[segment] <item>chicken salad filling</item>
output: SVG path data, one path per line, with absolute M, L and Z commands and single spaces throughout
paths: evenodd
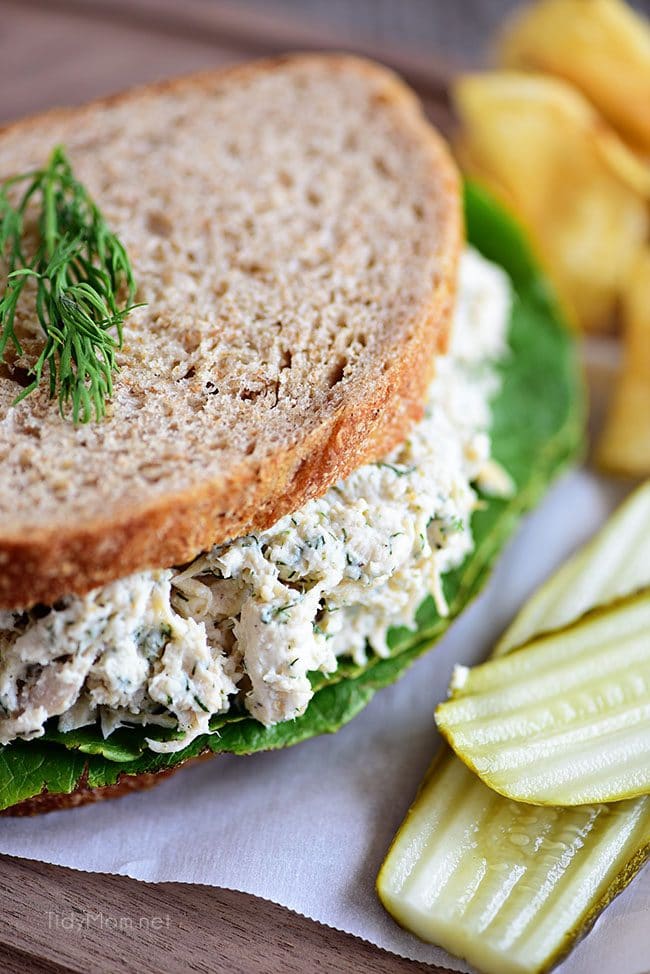
M 264 532 L 252 534 L 213 548 L 184 568 L 140 573 L 48 607 L 38 606 L 26 612 L 0 612 L 0 743 L 39 737 L 49 719 L 57 716 L 59 730 L 68 731 L 99 720 L 105 737 L 121 725 L 157 725 L 175 730 L 174 740 L 147 740 L 152 751 L 176 751 L 210 729 L 211 718 L 239 705 L 266 727 L 303 714 L 313 694 L 310 673 L 332 674 L 343 656 L 363 665 L 369 654 L 387 656 L 387 633 L 395 626 L 413 627 L 416 611 L 427 595 L 432 595 L 441 616 L 447 613 L 441 579 L 472 551 L 471 517 L 478 503 L 477 486 L 489 493 L 508 494 L 512 486 L 506 472 L 490 458 L 490 402 L 499 385 L 495 364 L 507 354 L 507 332 L 511 303 L 509 283 L 505 273 L 468 248 L 461 261 L 456 311 L 449 354 L 438 358 L 424 417 L 401 446 L 384 460 L 364 466 Z

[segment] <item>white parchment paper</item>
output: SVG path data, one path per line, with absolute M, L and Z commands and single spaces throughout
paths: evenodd
M 621 491 L 585 472 L 576 472 L 557 483 L 539 510 L 529 516 L 502 558 L 487 590 L 453 627 L 436 649 L 419 661 L 398 684 L 379 693 L 363 713 L 335 736 L 315 739 L 289 750 L 242 758 L 224 757 L 188 769 L 148 793 L 34 819 L 0 820 L 0 852 L 86 870 L 119 874 L 151 882 L 176 881 L 209 884 L 256 894 L 401 955 L 466 971 L 470 969 L 441 950 L 421 943 L 396 926 L 377 902 L 373 882 L 391 839 L 409 805 L 438 743 L 433 721 L 434 705 L 444 697 L 453 662 L 472 663 L 482 658 L 531 590 L 599 527 L 622 496 Z M 650 944 L 646 930 L 650 896 L 650 870 L 646 870 L 609 909 L 561 969 L 562 974 L 640 974 L 650 969 Z

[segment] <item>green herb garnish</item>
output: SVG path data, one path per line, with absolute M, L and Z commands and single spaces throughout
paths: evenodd
M 392 471 L 396 476 L 401 477 L 413 473 L 416 468 L 416 466 L 402 467 L 383 461 L 378 461 L 375 465 L 381 468 L 386 468 Z
M 203 712 L 209 713 L 210 711 L 209 709 L 201 699 L 198 695 L 194 694 L 193 697 L 194 701 L 200 708 Z
M 109 229 L 106 220 L 84 186 L 76 179 L 63 147 L 57 146 L 44 168 L 14 176 L 0 184 L 0 255 L 8 265 L 6 284 L 0 300 L 0 362 L 5 362 L 6 349 L 11 344 L 19 357 L 24 352 L 15 330 L 17 306 L 28 280 L 36 282 L 35 306 L 45 338 L 44 348 L 27 373 L 34 379 L 17 397 L 14 406 L 37 388 L 47 367 L 50 398 L 58 397 L 61 416 L 70 403 L 74 422 L 88 422 L 93 416 L 98 420 L 106 415 L 106 402 L 113 390 L 112 376 L 118 369 L 115 352 L 122 346 L 124 320 L 132 308 L 136 289 L 132 268 L 124 246 Z M 38 235 L 35 252 L 25 250 L 25 236 L 33 214 Z M 16 203 L 11 201 L 13 187 L 22 187 Z M 126 296 L 123 303 L 117 299 L 121 291 Z

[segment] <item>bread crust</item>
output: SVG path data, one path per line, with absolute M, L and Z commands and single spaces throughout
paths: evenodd
M 0 525 L 0 608 L 26 607 L 39 602 L 49 604 L 68 594 L 80 594 L 137 571 L 182 564 L 211 546 L 246 533 L 265 529 L 312 498 L 322 495 L 332 483 L 394 448 L 422 416 L 423 405 L 432 374 L 434 353 L 445 350 L 455 294 L 456 269 L 461 240 L 461 219 L 457 172 L 444 142 L 426 120 L 412 91 L 383 68 L 348 55 L 293 55 L 149 86 L 146 91 L 173 91 L 176 85 L 205 86 L 217 76 L 244 77 L 252 72 L 275 71 L 290 60 L 326 61 L 331 70 L 353 70 L 374 76 L 380 71 L 388 97 L 400 107 L 402 123 L 425 146 L 431 161 L 431 178 L 438 206 L 437 273 L 421 306 L 413 308 L 409 318 L 409 338 L 366 388 L 362 397 L 350 391 L 296 442 L 280 448 L 270 461 L 244 457 L 226 477 L 188 485 L 186 489 L 161 495 L 149 504 L 128 507 L 120 517 L 98 517 L 65 527 L 35 527 L 28 533 L 13 533 L 9 524 Z M 5 127 L 0 133 L 31 127 L 52 114 L 73 115 L 80 109 L 60 110 Z M 128 92 L 95 102 L 93 107 L 128 101 L 134 94 Z
M 104 800 L 122 797 L 135 792 L 149 789 L 160 783 L 169 777 L 176 771 L 201 758 L 194 758 L 175 767 L 154 773 L 142 773 L 138 775 L 121 774 L 114 785 L 93 788 L 88 786 L 85 775 L 75 790 L 67 794 L 44 791 L 38 795 L 18 803 L 0 812 L 0 817 L 27 817 L 54 811 L 74 808 Z

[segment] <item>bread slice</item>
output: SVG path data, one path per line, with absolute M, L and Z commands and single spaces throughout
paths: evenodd
M 78 427 L 60 416 L 43 388 L 12 409 L 24 371 L 4 366 L 0 384 L 0 608 L 16 608 L 81 592 L 134 571 L 182 563 L 211 545 L 269 525 L 359 466 L 394 447 L 420 417 L 435 350 L 445 346 L 454 291 L 461 222 L 456 171 L 443 143 L 424 118 L 413 94 L 392 73 L 371 63 L 341 55 L 299 55 L 146 87 L 77 109 L 57 111 L 11 125 L 0 132 L 0 179 L 43 163 L 56 143 L 65 144 L 79 178 L 88 186 L 131 255 L 144 307 L 129 316 L 114 397 L 106 421 Z M 20 327 L 34 358 L 40 348 L 35 310 L 25 306 Z
M 206 759 L 212 756 L 208 751 L 206 755 L 183 762 L 174 767 L 156 772 L 142 773 L 135 775 L 121 774 L 113 785 L 94 787 L 88 785 L 83 778 L 72 793 L 51 793 L 47 791 L 0 811 L 0 817 L 25 817 L 73 808 L 102 801 L 126 796 L 135 792 L 149 789 L 162 782 L 177 771 L 197 761 Z

